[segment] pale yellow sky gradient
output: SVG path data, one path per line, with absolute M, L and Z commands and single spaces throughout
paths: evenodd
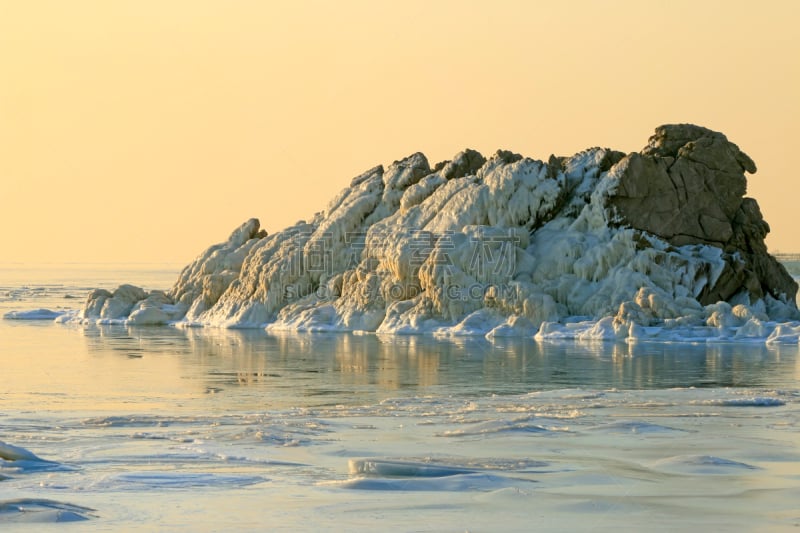
M 760 171 L 749 179 L 748 194 L 756 198 L 773 230 L 767 240 L 771 251 L 799 251 L 796 160 L 800 137 L 800 2 L 654 1 L 632 0 L 581 2 L 487 1 L 216 1 L 0 0 L 0 262 L 83 261 L 187 262 L 249 217 L 258 217 L 270 233 L 312 215 L 361 171 L 422 150 L 433 164 L 469 146 L 488 154 L 501 147 L 545 160 L 552 152 L 564 156 L 597 144 L 625 151 L 639 151 L 657 124 L 689 121 L 724 132 L 756 161 Z

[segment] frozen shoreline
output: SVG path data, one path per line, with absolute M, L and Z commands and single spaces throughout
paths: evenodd
M 428 324 L 426 329 L 400 329 L 396 331 L 376 331 L 353 330 L 323 325 L 288 327 L 283 323 L 219 326 L 181 321 L 144 325 L 126 319 L 80 319 L 79 310 L 58 310 L 40 309 L 11 311 L 4 314 L 3 319 L 21 321 L 54 321 L 61 324 L 88 325 L 264 330 L 268 333 L 351 333 L 361 335 L 418 335 L 442 339 L 462 337 L 484 337 L 490 340 L 504 338 L 534 339 L 543 342 L 571 341 L 584 342 L 607 341 L 611 342 L 702 343 L 733 343 L 798 344 L 800 340 L 800 321 L 782 322 L 764 321 L 751 317 L 744 320 L 736 316 L 733 308 L 718 305 L 713 312 L 720 325 L 714 326 L 701 324 L 689 326 L 675 325 L 663 325 L 640 326 L 634 323 L 622 324 L 609 317 L 594 320 L 587 317 L 570 317 L 558 322 L 544 322 L 537 328 L 522 328 L 509 326 L 505 317 L 487 316 L 479 312 L 474 313 L 457 325 Z
M 796 525 L 799 390 L 797 345 L 732 342 L 633 343 L 463 336 L 304 333 L 203 327 L 62 325 L 49 320 L 0 320 L 3 349 L 2 433 L 0 447 L 0 528 L 22 528 L 28 524 L 78 521 L 86 532 L 160 527 L 168 530 L 256 529 L 373 531 L 391 526 L 422 531 L 462 530 L 495 531 L 499 522 L 508 530 L 586 530 L 601 523 L 608 529 L 642 528 L 655 522 L 668 529 L 781 529 Z M 62 311 L 63 296 L 90 285 L 94 272 L 76 282 L 60 284 L 42 278 L 31 290 L 6 285 L 14 297 L 0 301 L 2 313 L 24 306 Z M 143 274 L 144 286 L 165 286 L 168 278 Z M 557 327 L 583 329 L 591 323 L 578 319 Z

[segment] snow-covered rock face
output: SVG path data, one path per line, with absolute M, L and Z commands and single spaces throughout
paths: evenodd
M 660 126 L 643 152 L 628 155 L 596 147 L 567 158 L 550 157 L 547 163 L 500 150 L 488 159 L 470 149 L 432 168 L 420 152 L 384 168 L 378 166 L 357 177 L 315 217 L 267 237 L 253 218 L 236 230 L 226 242 L 211 247 L 183 270 L 177 283 L 167 294 L 124 286 L 113 293 L 99 290 L 92 292 L 81 315 L 84 319 L 126 320 L 135 324 L 180 323 L 194 325 L 323 331 L 365 330 L 392 333 L 434 332 L 441 335 L 475 334 L 585 338 L 638 338 L 651 328 L 735 328 L 736 335 L 763 336 L 769 318 L 798 319 L 794 298 L 798 287 L 780 264 L 767 254 L 763 239 L 768 230 L 755 201 L 745 197 L 745 171 L 755 172 L 755 164 L 723 135 L 694 125 Z

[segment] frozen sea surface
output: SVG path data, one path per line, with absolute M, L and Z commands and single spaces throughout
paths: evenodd
M 800 528 L 800 362 L 797 345 L 615 343 L 471 338 L 390 337 L 344 334 L 269 334 L 265 332 L 142 327 L 61 325 L 32 316 L 0 321 L 0 530 L 31 529 L 30 523 L 78 523 L 81 530 L 223 530 L 475 531 L 695 529 L 757 531 Z M 79 266 L 31 270 L 6 266 L 0 269 L 0 313 L 46 309 L 62 313 L 78 307 L 88 289 L 131 281 L 149 288 L 166 288 L 173 282 L 177 271 L 159 267 L 119 273 L 110 268 Z

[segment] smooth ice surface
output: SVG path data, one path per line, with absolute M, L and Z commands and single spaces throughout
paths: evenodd
M 0 320 L 2 386 L 0 399 L 0 530 L 27 527 L 28 522 L 80 521 L 80 531 L 165 530 L 484 531 L 683 530 L 784 531 L 800 525 L 800 355 L 797 345 L 754 343 L 665 343 L 471 337 L 284 332 L 88 324 L 60 325 L 43 321 Z M 63 297 L 94 286 L 98 271 L 87 271 L 82 279 L 53 282 L 62 270 L 37 279 L 14 279 L 0 267 L 0 287 L 14 298 L 0 299 L 0 314 L 14 309 L 75 309 L 81 301 Z M 151 291 L 169 284 L 176 272 L 141 271 L 122 275 Z

